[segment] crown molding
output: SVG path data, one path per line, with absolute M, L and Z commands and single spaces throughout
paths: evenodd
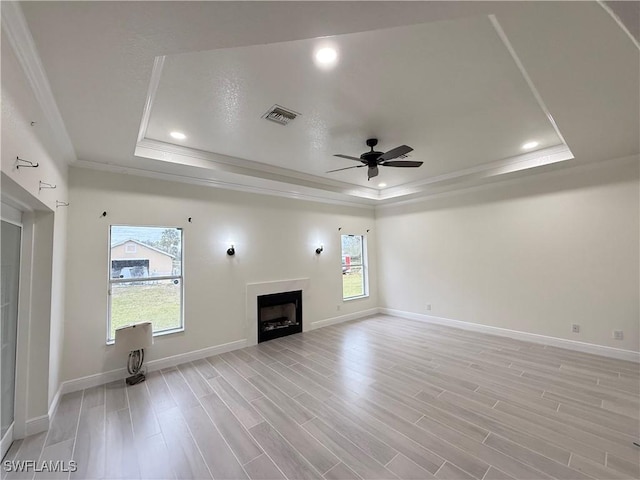
M 108 164 L 83 160 L 78 160 L 71 166 L 75 167 L 121 174 L 132 175 L 162 180 L 217 188 L 254 194 L 276 196 L 291 199 L 366 209 L 373 209 L 375 205 L 374 201 L 370 199 L 363 199 L 343 194 L 339 194 L 308 188 L 297 188 L 293 185 L 287 183 L 258 179 L 255 185 L 247 184 L 242 175 L 223 173 L 223 175 L 218 174 L 218 178 L 209 178 L 201 176 L 182 174 L 139 168 L 133 168 L 121 165 Z
M 498 21 L 495 15 L 489 15 L 489 19 L 497 34 L 505 47 L 511 56 L 524 79 L 541 109 L 553 127 L 558 137 L 565 146 L 567 144 L 554 119 L 529 75 L 511 43 Z
M 640 49 L 640 39 L 634 36 L 627 26 L 627 22 L 632 21 L 632 18 L 622 18 L 618 14 L 609 4 L 614 2 L 598 0 L 597 2 L 612 18 L 630 39 L 639 51 Z M 634 2 L 629 2 L 630 5 Z M 639 19 L 635 18 L 636 22 Z
M 218 172 L 227 172 L 262 179 L 288 183 L 292 185 L 317 189 L 364 199 L 375 200 L 379 199 L 379 190 L 372 188 L 359 186 L 285 168 L 244 159 L 191 148 L 145 138 L 136 144 L 135 155 L 141 157 L 181 165 L 194 166 Z
M 455 184 L 472 181 L 476 181 L 542 166 L 573 159 L 573 154 L 565 144 L 552 147 L 504 159 L 491 162 L 426 179 L 383 190 L 380 196 L 381 201 L 397 199 L 414 194 L 420 194 L 429 195 L 433 189 L 449 185 L 455 188 Z
M 187 147 L 151 139 L 146 137 L 152 109 L 160 82 L 166 56 L 159 56 L 155 58 L 144 108 L 139 130 L 134 154 L 141 157 L 173 163 L 196 166 L 270 180 L 285 182 L 295 185 L 316 188 L 350 196 L 375 200 L 379 199 L 379 191 L 375 188 L 355 186 L 351 184 L 304 173 L 289 169 L 261 163 L 245 159 Z
M 57 105 L 50 84 L 19 2 L 2 2 L 1 15 L 1 25 L 33 91 L 36 99 L 42 110 L 45 118 L 51 129 L 54 138 L 59 148 L 63 158 L 67 164 L 76 160 L 76 153 Z
M 293 189 L 314 189 L 313 198 L 333 198 L 337 195 L 353 199 L 369 200 L 368 204 L 383 203 L 396 203 L 411 195 L 427 196 L 445 187 L 449 190 L 466 187 L 457 184 L 482 181 L 494 177 L 572 159 L 573 155 L 569 148 L 563 144 L 509 158 L 487 163 L 473 167 L 379 191 L 375 189 L 357 186 L 266 164 L 171 144 L 154 140 L 145 139 L 137 144 L 135 151 L 136 156 L 178 165 L 203 169 L 219 177 L 214 180 L 205 180 L 211 186 L 213 181 L 221 188 L 241 189 L 245 188 L 259 194 L 265 188 L 257 183 L 269 182 L 287 185 L 274 188 L 266 188 L 268 195 L 276 191 L 283 192 L 287 197 Z M 230 182 L 221 178 L 225 175 L 233 177 Z
M 397 207 L 402 207 L 435 199 L 451 197 L 458 195 L 485 191 L 500 186 L 518 185 L 536 179 L 537 181 L 554 178 L 560 175 L 568 175 L 603 168 L 608 168 L 614 165 L 621 165 L 635 163 L 640 163 L 640 154 L 636 154 L 628 156 L 589 162 L 567 162 L 558 168 L 550 170 L 535 170 L 530 174 L 509 177 L 491 182 L 470 181 L 454 185 L 453 188 L 413 195 L 412 197 L 377 204 L 375 207 L 376 211 L 390 210 Z
M 151 77 L 143 111 L 141 122 L 137 139 L 138 143 L 142 142 L 145 138 L 149 123 L 152 108 L 159 85 L 166 56 L 157 56 L 154 60 Z

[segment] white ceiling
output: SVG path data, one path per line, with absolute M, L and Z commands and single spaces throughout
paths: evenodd
M 600 161 L 639 153 L 638 49 L 630 37 L 600 4 L 588 2 L 140 2 L 24 2 L 21 6 L 77 158 L 74 164 L 271 193 L 363 203 L 386 202 L 483 181 L 490 177 L 522 175 L 564 166 L 555 162 L 576 156 L 569 164 Z M 418 169 L 380 168 L 380 176 L 367 183 L 365 168 L 327 174 L 327 170 L 351 165 L 350 161 L 331 157 L 335 152 L 356 156 L 367 150 L 364 140 L 378 136 L 380 152 L 405 143 L 415 148 L 410 158 L 426 162 Z M 339 51 L 339 63 L 331 70 L 318 70 L 311 59 L 314 49 L 322 42 L 331 42 Z M 259 118 L 275 103 L 302 114 L 285 128 Z M 541 142 L 536 153 L 522 154 L 521 145 L 530 139 Z M 174 129 L 189 136 L 182 143 L 167 136 Z
M 562 143 L 487 16 L 432 23 L 323 38 L 166 56 L 150 113 L 146 138 L 185 146 L 365 186 L 385 182 L 389 187 L 446 174 L 481 164 L 522 154 L 521 145 L 531 139 L 540 141 L 540 149 Z M 357 165 L 351 161 L 332 157 L 333 152 L 358 156 L 366 150 L 365 138 L 379 137 L 378 151 L 385 151 L 404 143 L 415 148 L 410 158 L 426 162 L 418 169 L 382 168 L 379 177 L 368 183 L 366 170 L 357 169 L 327 174 L 327 170 Z M 260 117 L 276 102 L 302 114 L 285 128 Z M 320 45 L 331 43 L 340 53 L 339 62 L 330 70 L 318 68 L 313 61 L 313 53 Z M 176 141 L 168 134 L 175 129 L 189 135 L 185 141 Z

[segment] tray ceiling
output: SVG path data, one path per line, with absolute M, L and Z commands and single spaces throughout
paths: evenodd
M 448 174 L 523 154 L 522 144 L 536 140 L 538 150 L 562 145 L 562 141 L 489 18 L 481 17 L 387 29 L 324 38 L 166 56 L 157 72 L 159 79 L 152 100 L 145 138 L 254 162 L 241 164 L 254 169 L 259 177 L 263 165 L 273 166 L 319 177 L 318 181 L 340 181 L 362 187 L 378 187 L 382 182 L 389 188 Z M 411 159 L 423 161 L 424 165 L 418 169 L 380 168 L 380 176 L 367 182 L 366 170 L 356 169 L 332 173 L 325 171 L 357 164 L 351 161 L 333 157 L 334 152 L 357 156 L 368 149 L 364 141 L 371 137 L 380 138 L 376 150 L 385 151 L 402 144 L 412 145 Z M 274 103 L 288 107 L 301 114 L 286 127 L 261 118 Z M 323 45 L 330 45 L 340 53 L 333 68 L 319 68 L 314 61 L 314 52 Z M 185 140 L 174 140 L 169 134 L 176 131 L 186 134 Z
M 604 7 L 590 2 L 132 2 L 21 2 L 22 13 L 4 17 L 16 9 L 3 9 L 3 25 L 28 76 L 33 72 L 47 73 L 28 78 L 42 92 L 49 93 L 48 110 L 58 112 L 63 124 L 53 127 L 59 137 L 66 137 L 75 150 L 74 165 L 280 195 L 373 205 L 556 168 L 638 154 L 638 45 Z M 380 168 L 380 176 L 368 182 L 365 168 L 327 174 L 327 170 L 354 165 L 332 155 L 338 153 L 357 156 L 366 151 L 365 139 L 377 136 L 381 152 L 405 143 L 414 149 L 409 158 L 425 162 L 419 169 Z M 260 118 L 275 103 L 302 114 L 285 128 Z M 327 43 L 338 50 L 338 60 L 332 69 L 318 69 L 313 60 L 313 51 Z M 523 150 L 523 143 L 536 140 L 536 148 Z M 169 135 L 174 130 L 187 136 L 179 141 Z

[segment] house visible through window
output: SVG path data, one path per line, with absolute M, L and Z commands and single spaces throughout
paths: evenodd
M 361 235 L 341 235 L 342 255 L 343 299 L 347 299 L 361 297 L 368 295 L 368 289 L 366 249 L 365 237 Z
M 183 296 L 182 258 L 182 229 L 167 227 L 153 227 L 112 225 L 110 230 L 109 277 L 109 312 L 107 341 L 114 340 L 116 329 L 131 324 L 146 321 L 152 322 L 154 333 L 183 330 L 182 300 Z

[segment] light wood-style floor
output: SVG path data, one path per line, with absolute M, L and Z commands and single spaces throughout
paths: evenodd
M 639 364 L 391 317 L 378 316 L 284 338 L 150 374 L 146 382 L 129 388 L 118 382 L 63 396 L 49 432 L 27 438 L 12 447 L 6 459 L 76 460 L 79 470 L 70 478 L 87 479 L 135 478 L 294 479 L 534 479 L 627 479 L 640 477 L 640 449 L 632 444 L 639 439 Z M 6 478 L 24 478 L 10 473 Z

